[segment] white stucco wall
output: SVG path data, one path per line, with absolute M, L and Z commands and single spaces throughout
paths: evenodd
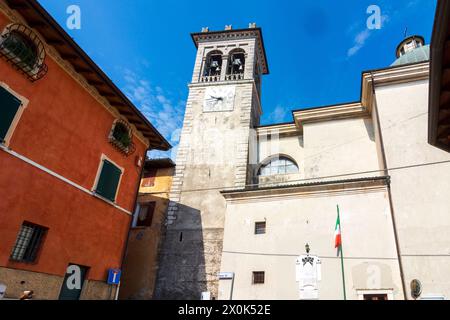
M 258 164 L 255 168 L 254 174 L 257 175 L 262 163 L 266 163 L 268 159 L 276 155 L 285 156 L 295 161 L 298 166 L 298 173 L 264 177 L 260 177 L 253 181 L 259 183 L 259 185 L 264 185 L 272 183 L 281 183 L 289 181 L 299 181 L 305 177 L 304 156 L 303 139 L 303 135 L 290 135 L 290 136 L 275 134 L 269 135 L 259 135 L 257 153 Z
M 399 170 L 390 170 L 393 203 L 406 281 L 409 285 L 411 280 L 418 279 L 422 282 L 424 294 L 442 294 L 450 299 L 450 163 L 446 163 Z M 376 88 L 376 94 L 387 164 L 388 168 L 394 168 L 450 160 L 450 154 L 428 144 L 428 80 L 380 87 Z
M 320 177 L 369 171 L 374 170 L 379 170 L 379 166 L 372 122 L 372 118 L 355 118 L 351 119 L 346 119 L 304 124 L 304 155 L 305 177 L 310 178 Z
M 311 193 L 292 193 L 288 196 L 280 196 L 274 195 L 256 199 L 228 201 L 227 206 L 221 272 L 236 272 L 233 299 L 299 299 L 298 285 L 295 280 L 295 260 L 298 255 L 305 253 L 305 244 L 309 243 L 311 247 L 311 254 L 320 256 L 322 263 L 322 280 L 320 284 L 320 299 L 342 299 L 342 280 L 340 262 L 334 244 L 334 228 L 337 215 L 336 205 L 340 204 L 348 299 L 358 299 L 356 290 L 381 289 L 393 289 L 394 299 L 402 299 L 402 294 L 400 277 L 387 193 L 383 185 L 370 190 L 366 188 L 346 189 L 339 191 L 324 190 Z M 229 299 L 231 280 L 221 280 L 219 287 L 219 299 Z M 252 271 L 266 271 L 266 284 L 252 285 Z M 263 235 L 254 235 L 254 223 L 265 220 L 267 225 L 267 233 Z
M 272 135 L 270 139 L 265 135 L 259 137 L 258 158 L 260 163 L 268 158 L 276 154 L 283 154 L 287 155 L 293 159 L 303 169 L 304 152 L 303 143 L 303 135 L 287 136 Z

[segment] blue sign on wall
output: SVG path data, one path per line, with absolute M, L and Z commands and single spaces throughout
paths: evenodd
M 120 283 L 121 271 L 120 269 L 109 269 L 108 274 L 108 278 L 107 282 L 108 284 L 117 285 Z

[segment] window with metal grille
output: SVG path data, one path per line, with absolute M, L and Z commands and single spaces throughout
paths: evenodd
M 118 188 L 122 172 L 121 170 L 108 160 L 103 160 L 101 165 L 102 165 L 101 173 L 100 174 L 97 185 L 95 189 L 95 193 L 115 203 Z
M 16 240 L 16 242 L 11 254 L 10 258 L 15 261 L 31 263 L 36 261 L 37 255 L 42 244 L 42 240 L 48 229 L 44 227 L 33 224 L 32 223 L 24 222 L 22 225 Z
M 153 187 L 155 184 L 155 180 L 157 172 L 157 169 L 153 168 L 145 170 L 144 175 L 141 186 L 144 187 Z
M 265 234 L 266 232 L 266 222 L 256 222 L 255 225 L 255 234 L 259 235 L 260 234 Z
M 38 61 L 38 51 L 36 45 L 24 34 L 15 30 L 9 34 L 2 44 L 2 47 L 16 57 L 22 65 L 27 71 L 33 70 Z
M 136 151 L 136 147 L 133 142 L 133 138 L 132 130 L 129 124 L 125 121 L 121 119 L 117 119 L 114 123 L 109 135 L 109 142 L 118 150 L 122 153 L 128 156 L 132 154 Z
M 256 271 L 258 272 L 253 272 L 253 284 L 264 284 L 265 282 L 265 272 L 263 271 Z
M 5 140 L 12 123 L 21 105 L 21 101 L 4 88 L 0 86 L 0 107 L 1 105 L 0 112 L 0 143 Z
M 136 224 L 137 227 L 150 227 L 152 224 L 153 217 L 155 209 L 156 203 L 157 202 L 148 202 L 150 203 L 141 204 L 138 213 Z
M 11 24 L 4 29 L 0 37 L 0 56 L 4 57 L 10 63 L 17 69 L 26 75 L 30 81 L 35 81 L 40 79 L 47 73 L 48 68 L 44 61 L 46 56 L 44 44 L 34 32 L 23 24 Z

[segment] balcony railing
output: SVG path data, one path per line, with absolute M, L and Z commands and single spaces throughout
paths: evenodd
M 211 76 L 202 76 L 201 78 L 201 82 L 216 82 L 220 81 L 220 75 L 213 75 Z
M 228 81 L 239 80 L 243 80 L 244 78 L 244 74 L 242 73 L 238 73 L 234 74 L 230 74 L 226 75 L 225 79 Z
M 221 81 L 221 76 L 219 75 L 213 75 L 209 76 L 203 76 L 200 78 L 200 82 L 206 83 L 211 82 L 217 82 Z M 237 73 L 235 74 L 228 74 L 225 76 L 225 80 L 228 81 L 232 81 L 243 80 L 244 78 L 244 73 Z

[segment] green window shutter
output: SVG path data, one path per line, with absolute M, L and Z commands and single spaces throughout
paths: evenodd
M 114 202 L 119 183 L 120 178 L 122 173 L 120 169 L 113 164 L 107 160 L 104 160 L 101 173 L 98 181 L 96 189 L 96 193 L 105 198 L 109 200 Z
M 22 102 L 4 88 L 0 86 L 0 142 L 3 142 L 5 139 L 8 131 L 19 108 Z

